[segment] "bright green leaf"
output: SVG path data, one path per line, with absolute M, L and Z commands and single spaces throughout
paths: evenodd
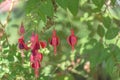
M 112 17 L 116 19 L 120 20 L 120 7 L 119 6 L 117 7 L 109 8 L 109 11 Z

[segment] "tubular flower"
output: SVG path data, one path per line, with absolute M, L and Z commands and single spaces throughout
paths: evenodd
M 32 33 L 32 35 L 30 39 L 30 41 L 32 44 L 35 40 L 35 33 Z
M 45 48 L 47 44 L 45 43 L 47 42 L 39 41 L 38 34 L 35 34 L 33 32 L 30 40 L 31 44 L 31 53 L 32 51 L 30 58 L 31 67 L 34 69 L 34 73 L 36 78 L 40 77 L 39 76 L 39 71 L 41 64 L 41 60 L 42 62 L 43 57 L 42 53 L 39 53 L 38 51 L 41 47 L 44 48 Z
M 25 29 L 23 23 L 21 23 L 21 25 L 19 29 L 20 36 L 21 34 L 22 36 L 25 32 Z
M 45 41 L 39 41 L 38 34 L 35 34 L 33 32 L 30 40 L 31 42 L 31 49 L 33 50 L 37 50 L 41 48 L 39 47 L 44 48 L 48 45 L 47 44 Z
M 40 49 L 39 40 L 38 39 L 38 35 L 36 34 L 37 35 L 32 35 L 31 40 L 31 50 L 36 50 Z
M 77 43 L 77 38 L 74 34 L 74 31 L 75 30 L 71 29 L 71 34 L 72 35 L 68 36 L 67 40 L 68 44 L 72 47 L 72 50 L 74 50 L 74 47 Z
M 42 64 L 40 64 L 43 58 L 43 55 L 36 50 L 37 51 L 32 52 L 31 57 L 30 55 L 30 60 L 31 66 L 34 70 L 35 77 L 38 78 L 39 76 L 39 69 L 41 65 Z
M 56 30 L 53 30 L 52 34 L 52 38 L 49 40 L 50 44 L 54 47 L 54 55 L 56 55 L 57 47 L 59 44 L 59 39 L 57 35 L 56 34 Z

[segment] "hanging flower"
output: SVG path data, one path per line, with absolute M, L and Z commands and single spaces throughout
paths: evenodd
M 25 44 L 24 40 L 24 36 L 21 36 L 18 40 L 18 47 L 19 47 L 22 59 L 23 63 L 24 61 L 24 56 L 25 58 L 24 50 L 28 50 L 30 48 Z
M 54 55 L 56 55 L 57 47 L 58 46 L 60 41 L 59 42 L 59 38 L 56 34 L 56 30 L 53 30 L 52 35 L 52 37 L 49 41 L 49 42 L 54 48 Z
M 31 38 L 30 37 L 30 41 L 32 44 L 35 40 L 35 33 L 33 31 Z
M 71 29 L 71 34 L 72 35 L 68 36 L 67 40 L 68 44 L 72 47 L 72 50 L 74 50 L 74 47 L 77 43 L 77 38 L 74 34 L 74 31 L 75 30 Z
M 25 33 L 25 29 L 22 21 L 20 28 L 19 29 L 19 34 L 22 35 Z
M 18 39 L 18 43 L 19 49 L 23 49 L 28 50 L 30 48 L 25 44 L 24 40 L 24 36 L 22 36 Z
M 36 50 L 33 52 L 32 53 L 30 57 L 30 60 L 31 66 L 34 70 L 35 77 L 38 78 L 39 76 L 39 69 L 41 64 L 42 58 L 43 60 L 43 55 Z
M 39 41 L 38 38 L 38 34 L 34 34 L 36 35 L 32 35 L 31 40 L 31 50 L 36 50 L 40 49 Z
M 32 52 L 30 56 L 30 60 L 31 66 L 34 70 L 35 77 L 38 78 L 39 76 L 39 71 L 41 64 L 41 60 L 42 62 L 43 57 L 42 53 L 40 53 L 37 51 L 41 48 L 45 48 L 47 44 L 45 44 L 47 43 L 43 41 L 39 41 L 39 39 L 38 34 L 35 34 L 33 32 L 30 40 L 31 44 L 31 52 Z

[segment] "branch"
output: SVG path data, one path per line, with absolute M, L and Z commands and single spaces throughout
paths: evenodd
M 2 25 L 3 30 L 4 30 L 8 23 L 10 16 L 11 13 L 13 8 L 14 2 L 14 0 L 12 0 L 9 11 L 8 12 L 7 18 L 6 19 L 5 24 L 2 24 L 1 20 L 0 22 L 1 27 Z M 6 41 L 8 44 L 8 46 L 10 46 L 7 35 L 8 34 L 4 33 L 5 35 Z
M 75 74 L 83 76 L 85 78 L 87 78 L 89 76 L 84 74 L 86 73 L 83 73 L 81 70 L 81 72 L 74 69 L 73 69 L 69 71 Z
M 11 13 L 13 8 L 14 2 L 14 0 L 12 0 L 9 11 L 8 10 L 8 14 L 4 25 L 2 26 L 5 28 L 7 26 L 10 16 Z

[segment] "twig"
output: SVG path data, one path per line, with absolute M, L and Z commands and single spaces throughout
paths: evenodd
M 83 73 L 78 71 L 74 69 L 70 70 L 70 72 L 75 73 L 75 74 L 83 76 L 83 77 L 87 78 L 88 76 Z
M 9 46 L 10 46 L 7 34 L 5 33 L 4 33 L 6 40 L 6 41 L 8 45 Z
M 2 26 L 5 28 L 7 26 L 10 16 L 11 13 L 13 8 L 14 2 L 14 0 L 12 0 L 10 8 L 8 12 L 8 14 L 4 25 Z
M 1 20 L 0 22 L 1 27 L 2 25 L 3 31 L 5 29 L 9 21 L 10 15 L 12 11 L 14 3 L 14 0 L 12 0 L 9 11 L 8 10 L 8 14 L 6 20 L 4 24 L 2 24 Z M 8 37 L 6 33 L 4 33 L 6 40 L 6 41 L 8 45 L 9 47 L 10 45 L 8 39 Z
M 4 27 L 4 26 L 0 20 L 0 24 L 3 29 Z
M 103 10 L 104 14 L 109 7 L 110 7 L 110 2 L 112 1 L 109 0 L 105 2 L 105 7 L 106 5 L 104 12 Z

